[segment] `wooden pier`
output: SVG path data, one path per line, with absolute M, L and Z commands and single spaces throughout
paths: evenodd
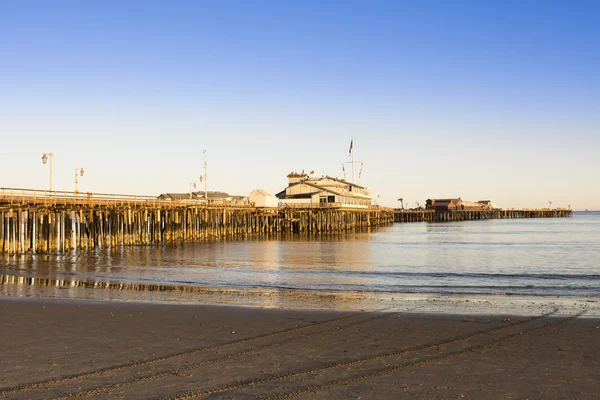
M 64 192 L 53 192 L 19 189 L 0 189 L 0 253 L 13 255 L 31 253 L 47 253 L 66 252 L 75 250 L 138 245 L 150 245 L 169 242 L 196 241 L 257 235 L 332 233 L 338 233 L 399 222 L 442 222 L 499 219 L 572 217 L 572 211 L 563 209 L 547 210 L 501 210 L 436 212 L 427 210 L 398 210 L 376 207 L 361 209 L 344 208 L 340 205 L 333 207 L 329 204 L 317 207 L 297 207 L 257 208 L 246 202 L 207 202 L 203 200 L 163 200 L 147 196 L 116 195 Z
M 472 211 L 454 211 L 438 212 L 431 210 L 395 210 L 394 217 L 394 221 L 402 223 L 413 222 L 438 222 L 469 221 L 495 219 L 510 219 L 533 218 L 555 218 L 572 217 L 572 211 L 564 209 L 543 209 L 539 210 L 494 210 Z
M 168 242 L 197 241 L 258 234 L 334 233 L 394 223 L 394 213 L 393 209 L 379 208 L 355 209 L 326 207 L 300 208 L 255 208 L 252 204 L 209 202 L 201 200 L 172 201 L 143 196 L 93 194 L 89 193 L 50 192 L 18 189 L 0 189 L 0 252 L 12 255 L 31 253 L 53 253 L 84 249 L 138 245 L 148 245 Z

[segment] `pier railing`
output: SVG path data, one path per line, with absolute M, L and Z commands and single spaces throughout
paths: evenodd
M 68 205 L 107 206 L 140 207 L 144 206 L 161 207 L 203 206 L 212 207 L 219 207 L 250 208 L 255 205 L 247 201 L 226 200 L 182 199 L 161 199 L 152 196 L 117 194 L 110 194 L 86 192 L 51 191 L 30 189 L 12 188 L 0 188 L 0 205 L 41 205 L 45 206 Z
M 331 203 L 282 203 L 282 208 L 299 209 L 322 208 L 340 208 L 342 207 L 342 203 L 338 202 L 333 202 Z

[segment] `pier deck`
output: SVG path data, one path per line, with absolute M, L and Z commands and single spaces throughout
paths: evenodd
M 0 253 L 15 254 L 63 252 L 77 249 L 156 244 L 166 242 L 196 241 L 258 234 L 269 235 L 283 233 L 334 233 L 393 223 L 394 213 L 392 209 L 375 207 L 363 209 L 356 209 L 336 207 L 298 208 L 255 208 L 252 204 L 239 202 L 222 202 L 195 200 L 163 200 L 146 196 L 110 195 L 89 193 L 53 192 L 19 189 L 0 189 Z

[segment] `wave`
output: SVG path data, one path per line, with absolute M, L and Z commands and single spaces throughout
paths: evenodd
M 505 279 L 530 279 L 553 280 L 593 280 L 600 279 L 600 274 L 546 274 L 534 273 L 512 274 L 490 273 L 473 273 L 429 272 L 387 272 L 382 274 L 389 276 L 395 276 L 420 277 L 443 278 L 449 277 L 464 278 L 492 279 L 496 278 Z
M 446 272 L 410 272 L 406 271 L 400 272 L 378 271 L 363 271 L 341 270 L 320 270 L 312 269 L 310 270 L 280 270 L 284 274 L 288 273 L 297 274 L 301 274 L 305 273 L 310 274 L 351 275 L 356 275 L 380 277 L 383 276 L 387 277 L 428 278 L 465 278 L 488 279 L 529 279 L 552 280 L 600 280 L 600 274 L 565 274 L 521 273 L 517 274 L 489 273 L 468 273 Z M 255 270 L 251 273 L 273 273 L 273 270 L 257 271 Z

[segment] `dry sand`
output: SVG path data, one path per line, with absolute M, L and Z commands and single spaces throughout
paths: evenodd
M 0 398 L 45 399 L 70 396 L 100 399 L 194 398 L 233 399 L 257 398 L 376 399 L 424 398 L 435 399 L 465 398 L 478 399 L 598 399 L 600 391 L 600 325 L 596 300 L 557 302 L 557 299 L 513 300 L 512 316 L 501 313 L 486 299 L 453 299 L 441 315 L 428 298 L 382 302 L 367 310 L 353 312 L 196 305 L 184 305 L 2 297 L 0 301 L 1 338 L 0 365 Z M 576 315 L 583 309 L 588 309 L 588 317 Z

